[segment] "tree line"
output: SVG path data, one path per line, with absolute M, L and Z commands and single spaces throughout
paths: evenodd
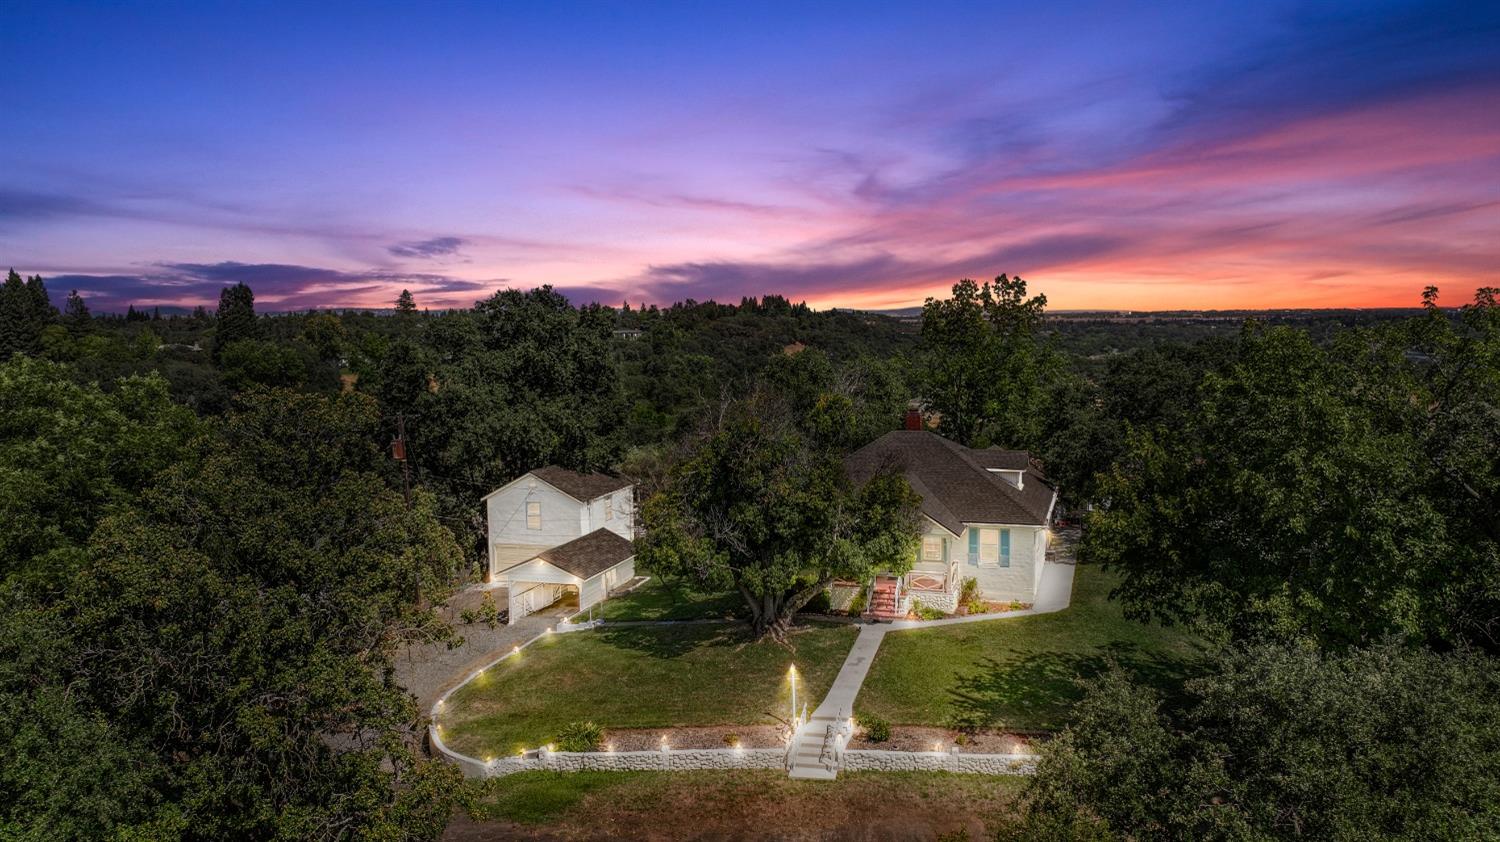
M 1500 319 L 1493 289 L 1449 309 L 1427 290 L 1420 315 L 1313 331 L 1251 320 L 1230 334 L 1146 344 L 1100 359 L 1075 353 L 1021 278 L 963 281 L 925 305 L 919 325 L 873 314 L 814 311 L 780 297 L 648 307 L 575 306 L 551 288 L 501 291 L 467 310 L 427 313 L 404 291 L 390 313 L 257 314 L 249 286 L 226 287 L 214 312 L 127 319 L 92 314 L 76 293 L 57 311 L 42 281 L 11 273 L 0 294 L 0 706 L 0 829 L 17 838 L 140 837 L 432 838 L 454 806 L 454 773 L 416 750 L 419 716 L 389 670 L 400 646 L 451 636 L 430 609 L 476 572 L 483 555 L 482 494 L 540 464 L 627 472 L 644 488 L 642 566 L 740 594 L 757 629 L 776 636 L 825 583 L 911 563 L 918 501 L 897 475 L 854 486 L 841 469 L 843 456 L 897 426 L 907 406 L 921 404 L 942 434 L 968 445 L 1028 448 L 1086 523 L 1082 559 L 1120 572 L 1119 600 L 1140 621 L 1191 624 L 1217 646 L 1197 676 L 1167 695 L 1113 672 L 1091 677 L 1072 725 L 1051 742 L 1011 833 L 1032 838 L 1469 838 L 1495 833 L 1500 741 L 1494 658 L 1499 647 Z M 415 485 L 408 505 L 388 444 L 401 431 Z

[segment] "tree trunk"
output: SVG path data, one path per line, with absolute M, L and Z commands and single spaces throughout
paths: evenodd
M 784 644 L 786 632 L 790 629 L 795 613 L 807 604 L 820 591 L 827 587 L 828 580 L 822 580 L 797 591 L 767 594 L 757 597 L 742 585 L 736 585 L 750 610 L 752 628 L 758 638 L 770 637 Z

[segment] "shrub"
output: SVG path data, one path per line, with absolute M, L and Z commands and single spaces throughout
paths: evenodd
M 464 610 L 460 615 L 465 623 L 483 622 L 491 629 L 496 628 L 500 619 L 500 612 L 491 593 L 487 591 L 482 595 L 481 602 L 476 610 Z
M 809 601 L 802 610 L 808 613 L 825 614 L 830 612 L 832 608 L 831 597 L 828 589 L 825 588 L 816 593 Z
M 962 580 L 960 593 L 958 598 L 961 603 L 967 603 L 983 599 L 982 598 L 977 578 L 972 577 L 968 577 Z
M 864 713 L 857 716 L 857 723 L 865 731 L 865 737 L 869 742 L 880 743 L 890 739 L 890 725 L 888 721 L 878 715 Z
M 602 727 L 592 722 L 575 722 L 567 725 L 558 734 L 556 742 L 560 750 L 571 752 L 582 752 L 595 751 L 603 741 L 603 731 Z
M 850 601 L 847 610 L 849 614 L 856 616 L 863 613 L 867 604 L 867 596 L 865 588 L 861 588 Z
M 921 620 L 932 620 L 939 619 L 945 616 L 946 613 L 937 608 L 926 605 L 913 599 L 913 611 Z
M 737 747 L 740 743 L 740 739 L 738 735 L 734 734 L 726 734 L 723 738 L 724 743 L 732 747 Z

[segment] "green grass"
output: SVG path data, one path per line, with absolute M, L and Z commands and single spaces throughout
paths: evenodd
M 786 718 L 790 707 L 789 664 L 798 666 L 798 699 L 814 707 L 832 682 L 858 631 L 850 625 L 807 625 L 794 628 L 788 637 L 796 652 L 771 641 L 751 641 L 747 627 L 738 624 L 610 628 L 550 636 L 492 668 L 450 697 L 440 720 L 445 741 L 455 750 L 477 757 L 508 755 L 552 741 L 566 723 L 588 720 L 608 728 L 775 723 L 768 711 Z
M 1008 814 L 1024 783 L 1023 779 L 929 772 L 845 773 L 834 781 L 792 781 L 780 770 L 703 770 L 690 773 L 596 771 L 574 772 L 527 772 L 471 784 L 475 794 L 471 814 L 476 820 L 542 825 L 567 837 L 576 829 L 590 839 L 613 836 L 636 838 L 648 831 L 653 838 L 706 838 L 752 829 L 768 838 L 845 833 L 862 823 L 889 836 L 916 828 L 890 824 L 904 817 L 907 825 L 920 825 L 923 837 L 930 838 L 929 822 L 946 822 L 960 826 L 969 815 L 988 824 Z
M 722 618 L 736 616 L 744 610 L 742 598 L 737 593 L 708 593 L 696 591 L 684 585 L 668 585 L 658 576 L 629 593 L 605 600 L 594 609 L 595 616 L 610 621 L 654 621 Z M 586 613 L 579 618 L 587 619 Z
M 1106 598 L 1117 578 L 1094 566 L 1080 565 L 1076 571 L 1071 608 L 1054 614 L 891 633 L 886 635 L 856 702 L 856 710 L 872 712 L 895 723 L 949 726 L 961 724 L 1031 731 L 1055 730 L 1066 723 L 1069 707 L 1082 695 L 1075 680 L 1101 672 L 1112 660 L 1146 681 L 1170 691 L 1194 671 L 1204 646 L 1181 628 L 1166 628 L 1125 620 L 1119 605 Z

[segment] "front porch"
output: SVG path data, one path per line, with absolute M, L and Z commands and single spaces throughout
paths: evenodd
M 864 615 L 867 619 L 882 620 L 904 619 L 910 614 L 916 603 L 947 613 L 954 613 L 958 606 L 958 598 L 962 585 L 958 562 L 942 563 L 924 562 L 916 564 L 913 570 L 901 576 L 877 575 L 870 584 L 870 599 Z

